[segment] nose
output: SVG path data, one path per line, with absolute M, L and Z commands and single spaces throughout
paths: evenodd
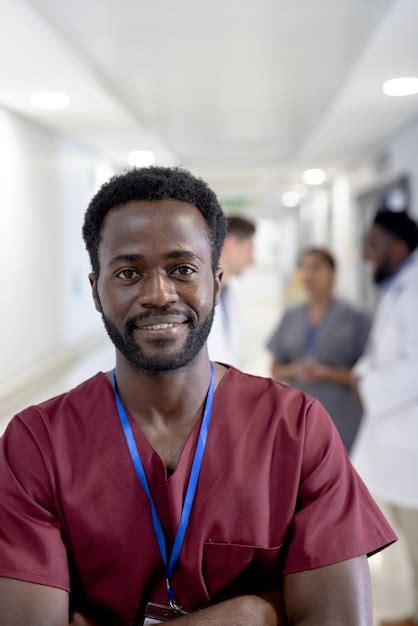
M 159 272 L 153 272 L 142 278 L 140 285 L 139 301 L 142 306 L 147 307 L 163 308 L 172 305 L 178 301 L 178 295 L 173 283 L 166 274 Z

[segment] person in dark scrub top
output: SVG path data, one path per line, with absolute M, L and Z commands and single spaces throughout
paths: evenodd
M 116 366 L 112 372 L 100 372 L 63 395 L 24 410 L 12 419 L 0 443 L 0 625 L 5 626 L 140 626 L 169 621 L 174 626 L 222 626 L 226 624 L 322 626 L 372 626 L 372 607 L 367 557 L 397 539 L 352 466 L 331 420 L 319 401 L 269 378 L 252 376 L 210 361 L 206 344 L 222 279 L 219 258 L 225 232 L 225 217 L 215 195 L 204 182 L 184 170 L 156 167 L 133 170 L 109 180 L 92 199 L 86 214 L 83 233 L 92 264 L 91 281 L 93 299 L 116 350 Z
M 369 333 L 371 321 L 369 315 L 345 301 L 334 296 L 333 292 L 336 264 L 334 258 L 328 250 L 320 248 L 310 248 L 302 252 L 300 259 L 300 270 L 301 278 L 307 297 L 307 301 L 287 311 L 269 341 L 268 346 L 274 358 L 272 369 L 273 377 L 296 387 L 318 399 L 328 411 L 336 426 L 348 452 L 350 451 L 360 424 L 362 413 L 362 408 L 354 388 L 351 373 L 351 369 L 364 352 Z

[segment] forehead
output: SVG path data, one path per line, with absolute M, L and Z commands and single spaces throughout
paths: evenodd
M 300 263 L 301 267 L 318 268 L 326 267 L 330 269 L 332 268 L 321 255 L 314 253 L 309 253 L 302 256 Z
M 156 201 L 133 201 L 111 209 L 106 216 L 101 229 L 101 240 L 99 252 L 100 256 L 122 252 L 131 253 L 164 252 L 169 248 L 173 250 L 186 248 L 196 252 L 200 255 L 211 256 L 211 247 L 207 225 L 200 211 L 193 205 L 175 200 L 160 200 Z
M 377 239 L 386 239 L 390 238 L 390 233 L 384 228 L 378 224 L 372 224 L 369 230 L 368 234 L 370 238 Z
M 365 240 L 365 245 L 384 250 L 394 242 L 394 237 L 386 229 L 382 227 L 378 224 L 373 224 L 370 228 L 366 235 Z
M 251 235 L 251 237 L 247 237 L 243 238 L 234 237 L 233 241 L 239 246 L 242 247 L 247 247 L 253 245 L 254 241 L 254 239 Z

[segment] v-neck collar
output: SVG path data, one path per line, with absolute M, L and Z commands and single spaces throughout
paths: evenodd
M 322 319 L 316 324 L 311 323 L 309 315 L 309 304 L 305 303 L 304 307 L 305 307 L 306 325 L 305 336 L 301 338 L 306 344 L 306 335 L 311 329 L 315 329 L 315 339 L 313 349 L 309 354 L 312 356 L 317 357 L 323 338 L 328 334 L 328 327 L 333 317 L 338 305 L 338 301 L 333 295 L 329 301 Z
M 164 462 L 148 440 L 137 422 L 128 411 L 127 411 L 141 458 L 150 484 L 156 480 L 161 486 L 162 479 L 167 485 L 186 482 L 189 474 L 201 422 L 201 418 L 197 420 L 189 434 L 183 447 L 178 464 L 174 472 L 169 476 Z M 114 467 L 116 459 L 119 456 L 114 448 L 121 448 L 129 464 L 129 472 L 126 471 L 124 459 L 124 472 L 116 472 L 123 483 L 128 475 L 130 489 L 132 481 L 130 475 L 134 473 L 123 435 L 118 416 L 115 402 L 113 385 L 104 371 L 96 375 L 104 384 L 104 389 L 100 395 L 100 401 L 108 402 L 111 407 L 111 424 L 109 433 L 106 423 L 100 435 L 95 437 L 95 442 L 104 456 Z M 212 422 L 216 422 L 219 418 L 219 408 L 226 384 L 233 368 L 228 368 L 216 388 L 214 397 L 213 418 Z M 212 437 L 211 432 L 217 428 L 217 423 L 212 423 L 209 432 L 209 442 Z M 137 486 L 137 478 L 135 474 L 135 489 Z M 141 489 L 140 493 L 146 498 Z
M 259 399 L 259 393 L 255 394 L 251 385 L 243 385 L 241 378 L 243 374 L 231 367 L 224 375 L 215 392 L 211 425 L 193 507 L 194 512 L 213 494 L 219 481 L 224 479 L 230 458 L 242 437 L 246 435 L 254 416 L 254 409 Z M 148 511 L 149 503 L 148 498 L 139 481 L 132 464 L 117 411 L 112 384 L 104 373 L 99 373 L 96 378 L 98 383 L 89 390 L 86 417 L 87 435 L 99 454 L 93 455 L 94 462 L 101 463 L 105 475 L 110 480 L 109 489 L 121 488 L 126 491 L 126 497 L 138 499 Z M 151 492 L 169 544 L 174 538 L 181 514 L 198 433 L 199 420 L 195 425 L 184 447 L 176 470 L 168 480 L 163 462 L 136 425 L 134 434 L 140 453 Z M 237 407 L 237 392 L 239 396 L 239 407 Z

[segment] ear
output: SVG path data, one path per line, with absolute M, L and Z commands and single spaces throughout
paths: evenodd
M 395 240 L 396 248 L 396 252 L 397 260 L 401 263 L 407 259 L 411 252 L 409 247 L 407 243 L 404 241 L 400 239 L 396 238 Z
M 91 272 L 88 276 L 92 291 L 92 296 L 94 301 L 95 307 L 98 312 L 102 313 L 102 309 L 97 286 L 97 278 L 95 273 Z
M 214 282 L 215 304 L 215 305 L 219 304 L 222 287 L 223 273 L 223 269 L 219 267 L 218 267 L 215 273 Z

